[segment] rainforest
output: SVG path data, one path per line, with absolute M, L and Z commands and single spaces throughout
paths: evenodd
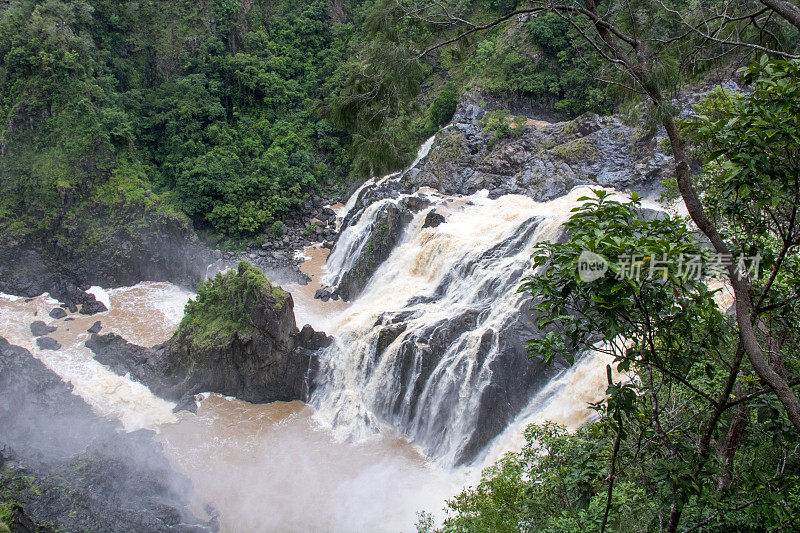
M 492 532 L 577 531 L 788 531 L 800 529 L 800 219 L 800 5 L 794 0 L 283 0 L 112 1 L 101 0 L 6 0 L 0 11 L 0 531 L 342 531 Z

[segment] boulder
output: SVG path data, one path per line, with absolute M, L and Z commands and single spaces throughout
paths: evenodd
M 36 343 L 40 350 L 58 350 L 62 347 L 56 340 L 51 337 L 44 336 L 36 339 Z
M 59 319 L 63 318 L 67 316 L 67 314 L 65 310 L 59 307 L 52 309 L 49 313 L 50 318 Z
M 95 300 L 83 304 L 79 312 L 84 315 L 90 315 L 98 313 L 108 311 L 107 307 L 101 302 Z
M 424 228 L 434 228 L 446 221 L 445 217 L 437 212 L 432 208 L 427 214 L 422 226 Z
M 56 331 L 58 327 L 46 325 L 44 321 L 37 320 L 30 324 L 31 334 L 35 337 L 40 337 Z
M 86 330 L 91 334 L 95 334 L 99 333 L 102 328 L 102 326 L 101 321 L 98 320 L 93 323 L 91 327 Z
M 310 325 L 306 324 L 300 331 L 298 338 L 299 345 L 308 349 L 314 350 L 328 346 L 333 342 L 333 338 L 320 331 L 315 331 Z
M 331 297 L 331 293 L 329 290 L 325 289 L 316 289 L 314 297 L 315 299 L 319 299 L 325 302 L 328 301 Z

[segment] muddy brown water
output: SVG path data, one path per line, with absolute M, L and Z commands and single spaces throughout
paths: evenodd
M 194 487 L 193 508 L 198 516 L 207 517 L 204 510 L 207 503 L 217 511 L 222 532 L 277 531 L 413 531 L 417 510 L 428 510 L 440 515 L 443 503 L 463 482 L 463 473 L 437 468 L 406 439 L 390 431 L 360 442 L 344 441 L 314 419 L 314 408 L 301 402 L 280 402 L 256 405 L 215 394 L 198 395 L 198 414 L 171 411 L 175 405 L 153 396 L 145 386 L 112 372 L 94 360 L 84 342 L 90 337 L 86 330 L 98 319 L 103 324 L 102 333 L 114 332 L 139 345 L 153 345 L 167 340 L 177 327 L 191 293 L 168 283 L 146 283 L 106 291 L 93 287 L 93 292 L 109 306 L 109 311 L 91 316 L 69 313 L 66 319 L 53 319 L 47 314 L 59 303 L 45 295 L 30 299 L 0 294 L 0 333 L 12 343 L 23 346 L 63 379 L 101 415 L 120 419 L 127 430 L 154 429 L 173 468 L 191 478 Z M 36 319 L 59 328 L 49 335 L 61 344 L 60 350 L 39 350 L 28 326 Z M 296 287 L 292 287 L 302 317 L 303 310 L 317 304 L 316 320 L 347 305 L 342 302 L 325 303 L 313 299 L 314 285 L 308 284 L 309 301 L 305 301 Z M 309 251 L 308 272 L 320 277 L 327 250 L 320 248 Z

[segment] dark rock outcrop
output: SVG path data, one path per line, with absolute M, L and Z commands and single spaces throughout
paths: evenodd
M 53 326 L 49 326 L 42 321 L 37 320 L 30 324 L 31 334 L 35 337 L 40 337 L 56 331 L 57 327 Z
M 72 386 L 62 380 L 24 349 L 11 345 L 0 336 L 0 487 L 0 502 L 13 506 L 12 531 L 49 531 L 48 527 L 61 531 L 125 531 L 210 532 L 214 527 L 195 518 L 189 510 L 191 487 L 188 480 L 172 471 L 151 431 L 123 432 L 119 423 L 99 416 L 80 398 L 72 393 Z
M 349 270 L 343 273 L 336 286 L 336 292 L 345 300 L 351 300 L 359 295 L 379 266 L 387 259 L 402 236 L 403 231 L 412 217 L 411 211 L 400 207 L 394 203 L 387 203 L 382 206 L 370 228 L 368 237 L 358 256 Z
M 319 299 L 325 302 L 329 301 L 331 297 L 331 291 L 330 291 L 326 289 L 322 288 L 316 290 L 315 293 L 314 297 L 315 299 Z
M 313 351 L 331 342 L 326 335 L 306 326 L 301 333 L 295 325 L 292 295 L 272 286 L 254 267 L 241 263 L 238 272 L 231 272 L 214 280 L 211 291 L 220 294 L 227 290 L 235 291 L 244 302 L 237 323 L 222 323 L 213 319 L 217 312 L 216 307 L 210 310 L 210 317 L 190 309 L 178 332 L 166 343 L 150 348 L 135 345 L 114 334 L 94 335 L 85 343 L 95 354 L 96 359 L 120 374 L 130 373 L 133 378 L 145 384 L 157 395 L 184 404 L 195 394 L 201 392 L 216 392 L 254 403 L 278 401 L 305 400 L 308 396 L 309 377 L 317 369 L 317 357 Z M 205 303 L 208 307 L 221 306 L 220 311 L 233 304 L 221 296 L 214 301 L 210 295 Z
M 52 309 L 49 313 L 50 318 L 59 319 L 66 317 L 67 315 L 66 311 L 62 308 L 59 307 Z
M 662 176 L 669 173 L 672 159 L 660 151 L 654 138 L 612 116 L 608 117 L 586 114 L 571 121 L 552 123 L 534 120 L 515 122 L 514 136 L 498 137 L 496 132 L 484 128 L 482 121 L 484 110 L 479 106 L 487 97 L 479 93 L 468 94 L 463 98 L 449 127 L 440 131 L 427 157 L 414 169 L 403 175 L 404 191 L 411 192 L 421 186 L 434 187 L 443 193 L 457 195 L 471 194 L 486 188 L 491 198 L 511 193 L 526 195 L 538 201 L 550 200 L 563 195 L 577 185 L 600 185 L 648 193 L 657 188 Z
M 431 209 L 426 216 L 422 226 L 422 228 L 431 228 L 436 227 L 445 222 L 446 220 L 444 216 L 438 213 L 433 209 Z
M 191 287 L 204 277 L 206 268 L 210 262 L 210 252 L 199 241 L 188 218 L 161 206 L 155 200 L 150 208 L 129 201 L 110 206 L 101 201 L 91 202 L 79 212 L 71 212 L 68 205 L 63 206 L 67 213 L 57 227 L 0 243 L 0 292 L 31 297 L 47 292 L 74 312 L 82 305 L 97 312 L 94 296 L 85 292 L 90 285 L 111 286 L 132 285 L 144 280 L 167 281 Z M 102 232 L 102 240 L 96 237 Z
M 80 314 L 89 315 L 95 314 L 100 312 L 104 312 L 108 310 L 106 306 L 101 302 L 95 300 L 95 301 L 88 302 L 83 304 L 79 312 Z
M 36 339 L 36 343 L 40 350 L 59 350 L 61 347 L 60 343 L 51 337 L 44 336 Z

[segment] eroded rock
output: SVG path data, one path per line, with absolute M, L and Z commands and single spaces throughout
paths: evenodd
M 95 358 L 119 374 L 129 373 L 135 379 L 147 385 L 156 395 L 187 405 L 195 393 L 208 391 L 233 396 L 252 403 L 279 401 L 307 400 L 309 377 L 318 366 L 315 350 L 331 342 L 326 335 L 307 326 L 301 333 L 296 326 L 291 295 L 270 283 L 260 271 L 246 263 L 240 263 L 239 268 L 214 279 L 204 296 L 202 307 L 189 307 L 178 331 L 166 343 L 150 348 L 135 345 L 114 334 L 94 335 L 85 343 L 95 354 Z M 222 313 L 229 317 L 232 306 L 237 308 L 237 314 L 227 321 L 216 320 Z
M 31 334 L 35 337 L 40 337 L 56 331 L 57 327 L 48 325 L 42 321 L 34 321 L 30 326 Z
M 61 349 L 61 345 L 58 341 L 51 337 L 43 336 L 45 337 L 37 337 L 36 342 L 37 346 L 42 350 L 57 350 Z

